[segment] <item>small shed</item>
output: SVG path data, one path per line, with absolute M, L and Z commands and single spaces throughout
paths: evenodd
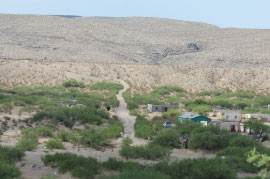
M 184 120 L 190 120 L 194 122 L 203 123 L 205 125 L 206 125 L 212 120 L 209 118 L 201 115 L 195 114 L 185 114 L 183 115 L 178 117 L 179 122 L 182 124 Z
M 147 107 L 150 113 L 151 112 L 167 112 L 169 108 L 168 106 L 160 105 L 158 105 L 148 104 Z
M 170 102 L 169 105 L 171 109 L 178 109 L 179 107 L 179 103 L 175 102 Z

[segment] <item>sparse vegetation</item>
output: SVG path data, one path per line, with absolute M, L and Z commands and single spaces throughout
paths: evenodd
M 138 116 L 136 119 L 136 122 L 134 126 L 135 132 L 135 136 L 138 137 L 142 138 L 147 139 L 153 135 L 153 126 L 152 122 L 148 121 L 143 117 L 142 116 Z
M 24 153 L 20 150 L 16 148 L 0 146 L 0 178 L 6 179 L 13 178 L 19 178 L 21 174 L 20 170 L 15 166 L 15 162 L 20 159 L 24 156 Z
M 64 145 L 63 144 L 60 140 L 54 139 L 50 139 L 50 140 L 46 142 L 45 147 L 49 149 L 64 149 Z
M 71 87 L 75 87 L 84 88 L 85 86 L 83 82 L 79 82 L 75 80 L 70 80 L 65 82 L 64 81 L 63 86 L 67 88 Z

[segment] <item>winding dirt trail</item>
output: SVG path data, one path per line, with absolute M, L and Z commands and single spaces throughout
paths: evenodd
M 124 133 L 123 137 L 129 137 L 131 140 L 132 138 L 133 144 L 131 144 L 135 146 L 140 145 L 144 145 L 148 143 L 148 141 L 146 140 L 140 139 L 136 137 L 135 138 L 134 125 L 136 121 L 136 117 L 129 114 L 129 111 L 127 107 L 127 104 L 124 99 L 122 94 L 129 89 L 129 85 L 124 81 L 123 80 L 119 80 L 119 81 L 124 87 L 122 90 L 121 89 L 117 95 L 117 98 L 120 103 L 118 108 L 116 110 L 116 114 L 122 122 L 124 126 Z M 121 140 L 120 138 L 120 140 L 119 143 Z

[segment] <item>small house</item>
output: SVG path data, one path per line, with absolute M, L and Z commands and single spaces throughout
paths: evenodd
M 227 119 L 229 121 L 241 121 L 241 117 L 242 117 L 240 112 L 218 112 L 217 114 L 217 118 L 220 119 Z
M 151 112 L 167 112 L 169 108 L 170 107 L 163 105 L 158 105 L 148 104 L 147 107 L 150 113 Z
M 178 117 L 179 122 L 182 124 L 184 120 L 190 120 L 194 122 L 203 123 L 206 127 L 210 121 L 211 123 L 211 119 L 207 117 L 201 115 L 195 114 L 185 114 L 183 115 Z
M 251 119 L 252 118 L 258 120 L 262 122 L 270 122 L 270 115 L 268 114 L 243 114 L 242 117 L 243 120 Z

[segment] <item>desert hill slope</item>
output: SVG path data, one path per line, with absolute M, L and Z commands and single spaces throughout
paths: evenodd
M 84 17 L 68 18 L 56 16 L 26 15 L 16 15 L 0 14 L 0 59 L 25 59 L 40 60 L 44 58 L 50 61 L 77 61 L 100 62 L 138 63 L 147 64 L 177 64 L 182 66 L 205 67 L 240 67 L 244 68 L 265 67 L 270 67 L 270 30 L 240 29 L 236 29 L 232 28 L 224 29 L 208 24 L 156 18 L 131 17 L 125 18 L 95 17 Z

